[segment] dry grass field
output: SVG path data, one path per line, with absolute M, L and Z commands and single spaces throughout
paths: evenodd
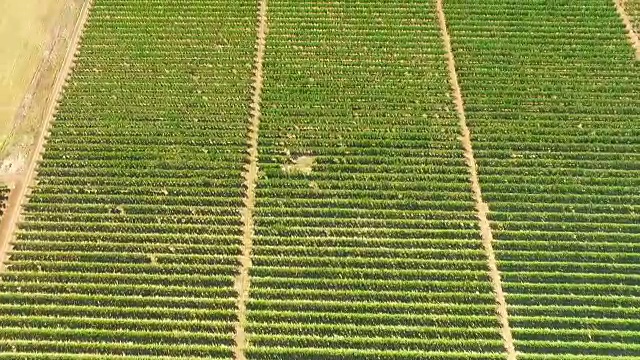
M 67 39 L 74 25 L 82 0 L 58 1 L 22 0 L 0 2 L 0 38 L 3 45 L 0 49 L 0 158 L 10 158 L 3 162 L 1 172 L 7 173 L 21 170 L 17 163 L 11 166 L 10 162 L 18 162 L 26 157 L 25 153 L 34 139 L 34 135 L 40 124 L 42 111 L 50 94 L 52 85 L 67 47 Z

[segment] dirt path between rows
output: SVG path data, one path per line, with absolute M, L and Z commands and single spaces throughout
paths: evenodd
M 630 44 L 634 48 L 636 56 L 636 60 L 640 60 L 640 40 L 638 35 L 635 31 L 630 17 L 627 13 L 625 9 L 625 0 L 613 0 L 616 7 L 617 12 L 623 23 L 627 32 Z
M 250 107 L 248 133 L 247 137 L 248 143 L 248 150 L 247 163 L 243 172 L 245 189 L 244 206 L 242 210 L 243 234 L 239 273 L 236 279 L 235 288 L 238 294 L 237 303 L 237 312 L 238 320 L 234 337 L 235 344 L 233 357 L 237 360 L 246 360 L 246 350 L 248 343 L 246 332 L 246 307 L 249 297 L 250 277 L 249 273 L 251 266 L 252 242 L 254 234 L 254 222 L 255 192 L 258 175 L 258 131 L 261 118 L 261 107 L 263 84 L 263 66 L 268 28 L 267 19 L 267 0 L 260 0 L 257 21 L 257 29 L 256 42 L 257 48 L 254 63 L 254 71 L 252 89 L 253 93 Z
M 461 141 L 463 146 L 466 163 L 469 169 L 471 186 L 477 212 L 483 245 L 487 259 L 490 279 L 496 302 L 496 311 L 508 360 L 516 360 L 516 353 L 508 317 L 506 301 L 502 287 L 501 276 L 497 267 L 493 245 L 493 236 L 488 217 L 489 210 L 488 206 L 483 200 L 477 169 L 477 165 L 473 151 L 470 131 L 467 122 L 461 90 L 456 69 L 455 61 L 443 6 L 443 0 L 437 0 L 436 7 L 441 33 L 445 48 L 450 81 L 461 130 Z
M 0 272 L 4 271 L 4 266 L 14 233 L 20 218 L 21 210 L 26 200 L 29 190 L 37 175 L 37 165 L 42 155 L 51 123 L 64 85 L 73 67 L 75 60 L 75 55 L 78 49 L 82 33 L 85 27 L 93 0 L 87 0 L 81 11 L 73 31 L 67 52 L 53 87 L 40 132 L 27 161 L 26 170 L 19 176 L 11 178 L 9 186 L 13 186 L 7 202 L 7 208 L 0 223 Z

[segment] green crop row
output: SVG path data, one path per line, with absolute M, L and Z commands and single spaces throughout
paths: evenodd
M 113 341 L 114 342 L 132 342 L 143 344 L 190 345 L 220 345 L 231 346 L 232 344 L 229 334 L 220 333 L 214 334 L 183 332 L 159 332 L 137 331 L 127 331 L 76 329 L 58 329 L 52 330 L 9 328 L 5 328 L 0 336 L 3 341 L 20 340 L 55 341 L 74 341 L 97 342 Z
M 177 245 L 165 244 L 155 245 L 151 244 L 123 243 L 118 243 L 114 244 L 108 243 L 97 243 L 65 242 L 41 241 L 23 241 L 15 247 L 15 251 L 43 251 L 47 250 L 60 252 L 69 251 L 106 252 L 116 252 L 120 251 L 130 253 L 174 254 L 186 254 L 201 255 L 231 255 L 236 254 L 240 251 L 237 245 Z
M 98 263 L 66 261 L 52 261 L 44 263 L 37 261 L 10 261 L 6 262 L 7 267 L 14 271 L 34 272 L 38 271 L 49 272 L 70 272 L 87 273 L 136 274 L 142 274 L 181 275 L 208 275 L 212 274 L 227 275 L 234 275 L 237 271 L 237 266 L 233 265 L 199 264 L 168 264 L 148 263 Z
M 253 347 L 247 350 L 247 354 L 251 359 L 260 360 L 277 360 L 285 358 L 292 360 L 305 360 L 309 359 L 320 360 L 337 360 L 341 359 L 362 360 L 447 360 L 460 359 L 483 360 L 499 360 L 504 359 L 504 354 L 497 352 L 485 352 L 481 353 L 473 352 L 468 352 L 416 350 L 385 350 L 363 349 L 337 348 L 332 349 L 310 348 L 304 348 L 277 346 L 265 346 L 261 347 Z
M 233 225 L 240 226 L 240 220 L 238 216 L 202 216 L 188 215 L 179 217 L 175 215 L 169 216 L 154 214 L 150 215 L 130 214 L 126 214 L 124 208 L 116 208 L 109 214 L 78 214 L 40 213 L 34 212 L 25 217 L 30 221 L 44 221 L 49 222 L 54 221 L 59 222 L 68 221 L 72 222 L 101 223 L 116 223 L 145 224 L 150 223 L 155 221 L 159 223 L 168 224 L 203 225 Z
M 278 335 L 252 335 L 251 339 L 253 346 L 258 347 L 310 348 L 319 349 L 338 349 L 343 348 L 355 350 L 414 351 L 472 352 L 483 353 L 499 353 L 504 349 L 501 339 L 492 340 L 460 339 L 438 339 L 436 334 L 435 339 L 418 339 L 391 337 L 368 337 L 352 336 L 348 337 L 322 336 Z
M 476 250 L 481 246 L 471 239 L 437 239 L 435 233 L 432 239 L 411 239 L 403 238 L 391 239 L 369 238 L 331 237 L 301 237 L 256 236 L 252 242 L 258 246 L 280 246 L 284 247 L 291 246 L 327 247 L 336 248 L 344 248 L 348 247 L 359 248 L 378 248 L 383 247 L 389 249 L 435 249 L 446 250 L 467 249 Z
M 1 290 L 6 292 L 37 293 L 66 294 L 111 295 L 135 297 L 182 297 L 205 298 L 236 298 L 236 294 L 231 287 L 211 288 L 195 288 L 183 286 L 141 285 L 135 285 L 113 284 L 109 285 L 99 284 L 53 284 L 30 282 L 25 282 L 13 283 L 3 282 L 0 286 Z
M 63 317 L 68 316 L 89 317 L 93 316 L 98 317 L 110 318 L 143 319 L 151 319 L 196 320 L 219 321 L 232 321 L 235 319 L 234 308 L 229 308 L 200 310 L 194 309 L 168 309 L 147 307 L 143 309 L 103 306 L 72 306 L 42 305 L 35 306 L 25 305 L 3 305 L 0 308 L 0 315 L 5 316 L 54 316 Z
M 419 281 L 425 279 L 429 279 L 429 281 L 482 281 L 487 280 L 487 272 L 482 270 L 474 271 L 450 270 L 441 271 L 437 270 L 400 270 L 368 269 L 336 268 L 296 267 L 271 267 L 263 266 L 252 271 L 252 275 L 258 277 L 277 277 L 301 279 L 319 279 L 335 277 L 345 280 L 378 280 L 401 279 L 409 281 Z
M 5 340 L 0 343 L 0 353 L 21 353 L 23 352 L 41 354 L 51 353 L 88 355 L 89 354 L 131 356 L 131 355 L 168 356 L 180 357 L 189 356 L 201 356 L 210 359 L 227 359 L 231 357 L 232 353 L 231 347 L 217 344 L 198 345 L 154 344 L 146 344 L 134 342 L 129 343 L 125 342 L 103 342 L 67 341 L 9 340 Z
M 68 232 L 57 232 L 53 231 L 39 232 L 17 231 L 17 238 L 22 239 L 28 242 L 37 241 L 48 241 L 60 243 L 69 242 L 92 243 L 109 243 L 115 245 L 120 243 L 127 244 L 137 244 L 141 246 L 152 244 L 161 246 L 166 244 L 182 247 L 186 245 L 217 245 L 221 246 L 226 245 L 238 245 L 238 235 L 204 234 L 158 234 L 122 233 L 115 236 L 110 233 L 90 232 L 83 232 L 78 229 L 78 231 Z
M 468 256 L 460 256 L 453 258 L 447 251 L 430 251 L 429 257 L 420 259 L 409 256 L 401 257 L 384 257 L 327 256 L 327 251 L 305 254 L 293 253 L 286 257 L 279 253 L 264 255 L 262 251 L 253 256 L 253 261 L 257 266 L 274 267 L 290 266 L 295 267 L 328 267 L 362 269 L 387 269 L 391 268 L 401 270 L 448 270 L 455 269 L 459 271 L 486 269 L 486 262 L 480 251 L 467 253 Z

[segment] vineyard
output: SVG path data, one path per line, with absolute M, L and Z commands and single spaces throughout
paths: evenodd
M 417 359 L 640 360 L 640 63 L 613 0 L 353 0 L 320 2 L 292 0 L 94 0 L 69 77 L 48 134 L 44 152 L 0 274 L 0 359 L 71 359 L 402 360 Z
M 483 1 L 482 5 L 466 0 L 448 0 L 445 4 L 465 98 L 468 120 L 474 132 L 474 148 L 483 192 L 490 207 L 496 255 L 503 282 L 516 349 L 523 354 L 519 359 L 560 358 L 565 355 L 640 356 L 640 247 L 640 96 L 640 62 L 629 62 L 634 53 L 625 40 L 620 22 L 610 3 L 605 1 L 507 3 L 497 0 Z M 502 22 L 486 24 L 486 18 L 498 16 Z M 555 24 L 552 32 L 544 24 Z

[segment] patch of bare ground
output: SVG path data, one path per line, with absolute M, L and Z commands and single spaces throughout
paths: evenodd
M 502 287 L 501 276 L 497 267 L 493 245 L 493 236 L 488 217 L 489 210 L 488 206 L 483 200 L 482 194 L 477 171 L 477 165 L 473 151 L 470 131 L 467 122 L 463 99 L 456 69 L 455 61 L 443 6 L 443 0 L 436 0 L 436 7 L 439 24 L 445 48 L 450 84 L 453 92 L 455 104 L 461 130 L 461 141 L 463 146 L 466 163 L 469 169 L 471 188 L 476 206 L 477 216 L 480 228 L 482 241 L 487 260 L 490 279 L 496 302 L 496 311 L 508 360 L 516 360 L 516 353 L 511 330 L 509 323 L 506 301 Z
M 284 172 L 295 173 L 311 174 L 313 170 L 313 166 L 315 165 L 315 157 L 311 156 L 301 156 L 291 160 L 291 163 L 285 164 L 281 167 Z
M 636 19 L 635 28 L 634 26 L 633 18 L 628 14 L 637 10 L 640 16 L 640 0 L 613 0 L 618 14 L 624 25 L 630 44 L 634 48 L 636 56 L 636 60 L 640 60 L 640 39 L 638 33 L 638 26 L 640 23 L 640 19 Z
M 29 149 L 25 147 L 16 147 L 11 153 L 0 162 L 0 179 L 4 178 L 17 177 L 21 176 L 23 174 L 26 167 L 27 159 L 27 154 L 29 153 Z
M 241 214 L 243 225 L 242 250 L 240 257 L 240 268 L 235 283 L 235 289 L 238 295 L 237 302 L 237 316 L 238 320 L 235 328 L 234 341 L 234 359 L 239 360 L 246 360 L 246 350 L 248 343 L 246 332 L 246 306 L 249 298 L 251 258 L 252 250 L 252 242 L 254 234 L 254 220 L 255 192 L 258 175 L 258 133 L 261 116 L 261 103 L 264 77 L 263 76 L 263 66 L 268 28 L 267 19 L 267 0 L 260 0 L 257 15 L 256 53 L 254 60 L 254 68 L 247 140 L 248 147 L 247 154 L 247 162 L 243 173 L 245 194 L 244 199 L 244 206 Z
M 78 50 L 82 33 L 88 18 L 93 0 L 87 0 L 83 6 L 69 39 L 66 55 L 58 72 L 50 92 L 37 140 L 26 158 L 23 171 L 12 175 L 13 187 L 8 198 L 6 211 L 0 222 L 0 271 L 4 270 L 4 264 L 16 226 L 19 220 L 22 207 L 26 201 L 29 189 L 35 180 L 37 173 L 37 164 L 40 159 L 46 143 L 46 138 L 62 91 L 75 62 L 75 55 Z

